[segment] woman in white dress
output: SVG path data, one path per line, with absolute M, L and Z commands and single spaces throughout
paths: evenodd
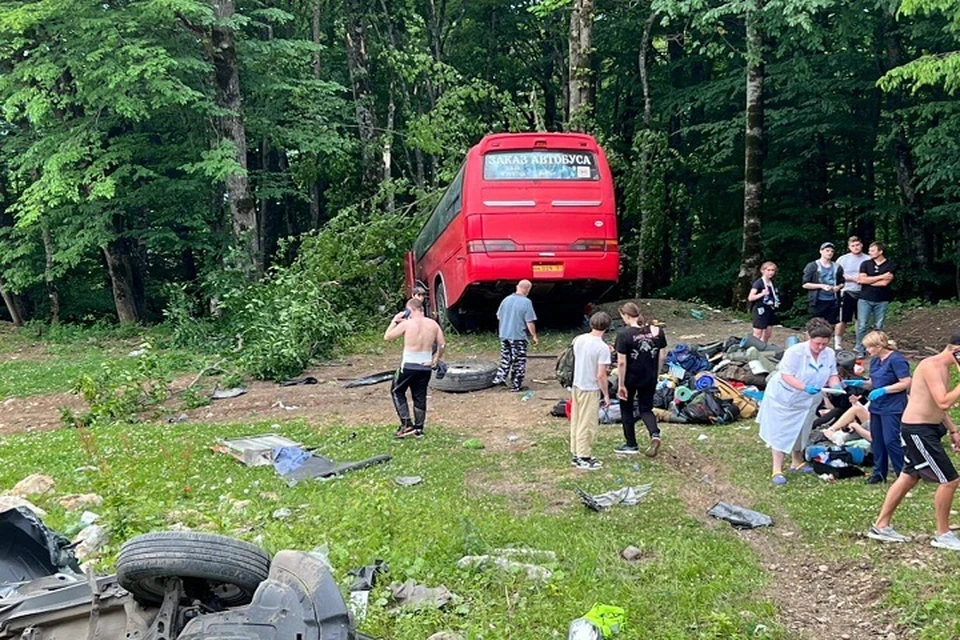
M 843 390 L 836 368 L 835 351 L 828 346 L 833 332 L 832 325 L 820 318 L 814 318 L 807 323 L 808 339 L 789 348 L 785 351 L 777 370 L 768 381 L 757 419 L 760 426 L 760 437 L 772 450 L 772 483 L 780 486 L 788 482 L 783 470 L 785 456 L 789 453 L 793 459 L 790 470 L 807 473 L 812 472 L 812 467 L 804 463 L 803 454 L 818 407 L 822 400 L 822 389 L 828 387 Z

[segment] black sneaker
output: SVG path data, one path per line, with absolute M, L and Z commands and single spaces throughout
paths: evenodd
M 614 451 L 615 454 L 628 455 L 635 455 L 639 454 L 639 450 L 638 446 L 633 446 L 625 444 L 615 448 Z
M 585 470 L 599 470 L 602 466 L 602 462 L 596 459 L 597 458 L 580 458 L 576 466 L 578 469 Z
M 571 465 L 575 467 L 577 467 L 579 463 L 580 459 L 579 457 L 575 456 L 571 456 Z
M 865 482 L 865 484 L 872 485 L 886 483 L 886 478 L 879 476 L 875 475 L 871 475 Z
M 417 439 L 420 439 L 424 437 L 424 430 L 422 429 L 414 429 L 414 432 L 413 437 Z

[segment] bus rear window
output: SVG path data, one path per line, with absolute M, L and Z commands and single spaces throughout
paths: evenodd
M 507 180 L 599 180 L 596 159 L 593 153 L 581 151 L 543 150 L 519 150 L 515 151 L 487 153 L 484 157 L 483 179 L 488 181 Z

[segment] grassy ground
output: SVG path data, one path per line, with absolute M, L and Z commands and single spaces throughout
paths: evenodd
M 797 534 L 789 540 L 811 551 L 816 562 L 829 566 L 863 566 L 871 581 L 889 585 L 881 602 L 888 619 L 900 623 L 910 637 L 936 640 L 960 637 L 959 556 L 928 549 L 926 539 L 899 547 L 882 547 L 860 537 L 879 509 L 884 490 L 852 480 L 830 485 L 814 477 L 798 477 L 779 489 L 769 484 L 769 459 L 751 423 L 718 427 L 668 426 L 664 454 L 656 460 L 619 460 L 606 452 L 619 443 L 619 427 L 603 427 L 597 449 L 607 466 L 588 475 L 568 467 L 566 428 L 561 420 L 556 431 L 536 436 L 536 446 L 476 451 L 460 446 L 471 434 L 437 430 L 421 441 L 392 441 L 388 425 L 343 425 L 322 429 L 297 421 L 277 425 L 252 422 L 230 425 L 115 425 L 0 437 L 0 491 L 32 473 L 47 473 L 57 481 L 55 493 L 35 501 L 49 512 L 47 524 L 70 533 L 78 528 L 78 514 L 65 512 L 56 501 L 65 494 L 95 492 L 106 498 L 99 512 L 114 535 L 99 565 L 109 571 L 121 541 L 137 534 L 178 524 L 252 540 L 272 552 L 284 548 L 311 549 L 326 544 L 339 581 L 349 583 L 348 570 L 381 558 L 390 564 L 389 582 L 411 579 L 430 586 L 445 585 L 460 598 L 442 611 L 393 613 L 386 586 L 377 587 L 362 631 L 394 640 L 421 639 L 440 629 L 458 630 L 470 639 L 565 637 L 567 624 L 597 602 L 624 606 L 630 623 L 621 638 L 796 638 L 778 624 L 777 587 L 767 566 L 790 530 Z M 76 335 L 41 343 L 18 336 L 0 336 L 0 398 L 69 388 L 75 374 L 124 357 L 143 340 L 140 335 Z M 209 449 L 218 438 L 277 431 L 340 461 L 390 453 L 392 461 L 329 482 L 309 481 L 290 487 L 270 468 L 251 469 Z M 706 519 L 688 496 L 704 481 L 700 468 L 707 464 L 751 507 L 773 515 L 779 526 L 745 535 Z M 520 575 L 456 569 L 459 557 L 509 546 L 551 550 L 559 556 L 550 583 L 535 583 Z M 651 482 L 653 493 L 637 507 L 619 507 L 600 514 L 585 509 L 574 494 L 576 484 L 591 493 Z M 932 487 L 917 488 L 895 518 L 899 530 L 918 537 L 932 533 Z M 195 370 L 200 357 L 161 349 L 160 356 L 172 370 Z M 496 338 L 471 336 L 458 341 L 458 351 L 495 349 Z M 628 544 L 642 548 L 644 556 L 631 565 L 617 555 Z M 422 475 L 424 483 L 403 489 L 392 480 L 405 475 Z M 549 334 L 543 350 L 555 353 L 569 336 Z M 816 589 L 816 577 L 797 584 L 798 589 Z M 272 516 L 281 507 L 292 510 L 289 519 Z

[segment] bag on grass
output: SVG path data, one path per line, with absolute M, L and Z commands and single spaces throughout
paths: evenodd
M 705 390 L 697 392 L 683 407 L 682 412 L 687 418 L 689 422 L 703 424 L 711 424 L 716 423 L 718 418 L 724 419 L 724 411 L 715 389 L 710 388 Z
M 755 417 L 758 411 L 758 404 L 753 400 L 748 398 L 723 379 L 714 376 L 714 384 L 720 399 L 724 401 L 728 401 L 735 405 L 738 411 L 739 418 L 746 419 L 751 419 Z

